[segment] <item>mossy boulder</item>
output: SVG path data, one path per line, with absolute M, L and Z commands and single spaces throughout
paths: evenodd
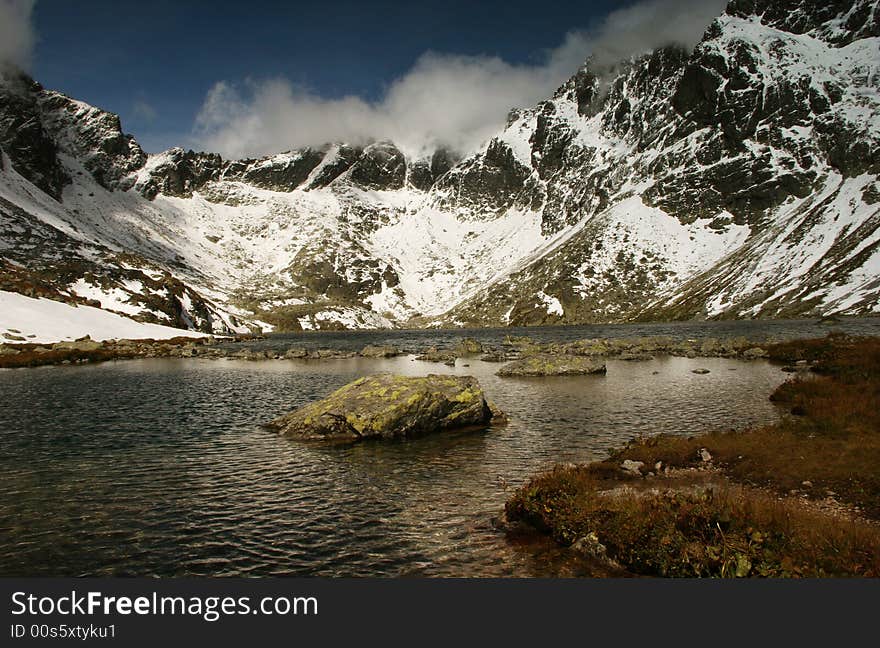
M 508 377 L 531 376 L 564 376 L 598 374 L 606 373 L 606 364 L 584 356 L 539 354 L 522 358 L 506 365 L 497 372 L 497 376 Z
M 443 376 L 431 374 L 425 377 L 415 377 L 382 374 L 360 378 L 337 390 L 322 400 L 309 404 L 270 422 L 268 426 L 283 435 L 305 440 L 356 441 L 367 439 L 388 439 L 409 437 L 470 427 L 489 425 L 494 420 L 503 421 L 503 414 L 487 401 L 477 380 L 470 376 Z

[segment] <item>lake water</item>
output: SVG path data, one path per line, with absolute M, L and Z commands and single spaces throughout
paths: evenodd
M 506 380 L 493 375 L 499 366 L 465 358 L 453 368 L 402 357 L 387 359 L 248 361 L 189 359 L 134 360 L 90 365 L 0 371 L 0 575 L 340 575 L 540 576 L 581 573 L 549 546 L 513 547 L 491 524 L 511 490 L 535 472 L 556 462 L 596 460 L 635 435 L 689 434 L 777 420 L 779 413 L 766 397 L 787 375 L 768 363 L 713 359 L 660 358 L 647 362 L 609 361 L 607 376 Z M 326 447 L 278 437 L 258 424 L 317 398 L 359 376 L 377 372 L 473 374 L 511 420 L 507 427 L 399 442 Z M 445 345 L 456 333 L 420 332 L 304 335 L 316 346 L 355 348 L 382 340 L 406 347 L 409 337 Z M 570 327 L 555 335 L 552 329 L 527 330 L 536 339 L 573 339 L 603 335 L 592 328 Z M 674 325 L 681 336 L 702 336 L 701 326 Z M 876 332 L 877 321 L 861 320 L 859 332 Z M 290 336 L 257 343 L 290 346 Z M 647 334 L 642 326 L 621 329 L 630 336 Z M 811 334 L 790 324 L 787 336 Z M 711 370 L 706 376 L 691 373 L 698 366 Z M 756 336 L 735 327 L 733 333 L 712 333 Z

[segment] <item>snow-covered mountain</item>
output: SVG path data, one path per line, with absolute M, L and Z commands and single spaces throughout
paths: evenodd
M 880 162 L 880 4 L 875 0 L 733 0 L 691 53 L 672 46 L 608 67 L 584 66 L 550 98 L 529 110 L 512 111 L 506 127 L 477 151 L 461 156 L 445 149 L 412 159 L 388 141 L 362 146 L 337 144 L 230 162 L 217 155 L 173 150 L 148 157 L 112 115 L 44 88 L 20 75 L 7 75 L 0 88 L 0 290 L 101 307 L 143 321 L 214 332 L 244 331 L 252 324 L 284 330 L 349 327 L 548 324 L 645 319 L 768 317 L 880 312 Z

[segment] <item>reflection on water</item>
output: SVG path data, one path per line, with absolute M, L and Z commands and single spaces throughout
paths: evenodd
M 469 359 L 452 368 L 401 357 L 387 360 L 281 361 L 140 360 L 81 367 L 56 367 L 0 372 L 0 575 L 484 575 L 488 576 L 577 574 L 579 567 L 566 564 L 552 547 L 513 548 L 491 525 L 509 491 L 537 470 L 559 461 L 584 461 L 604 456 L 609 449 L 639 434 L 690 433 L 774 420 L 777 413 L 766 396 L 786 376 L 765 362 L 669 358 L 637 363 L 609 361 L 607 376 L 536 379 L 502 379 L 492 375 L 499 366 Z M 385 371 L 409 374 L 453 373 L 477 375 L 487 392 L 512 418 L 508 427 L 481 432 L 428 437 L 404 442 L 325 447 L 280 438 L 257 425 L 326 393 L 360 375 Z M 696 366 L 712 370 L 707 376 L 690 373 Z

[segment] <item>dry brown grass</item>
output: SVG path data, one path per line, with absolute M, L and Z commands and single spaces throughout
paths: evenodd
M 830 496 L 857 509 L 866 518 L 880 519 L 880 339 L 833 336 L 775 345 L 768 349 L 773 359 L 783 362 L 809 361 L 816 376 L 797 377 L 778 388 L 770 398 L 795 413 L 779 423 L 742 432 L 715 432 L 695 437 L 662 436 L 637 440 L 602 462 L 576 468 L 560 468 L 532 480 L 509 500 L 506 511 L 511 519 L 525 521 L 566 545 L 594 530 L 615 558 L 636 572 L 671 576 L 734 575 L 797 576 L 849 575 L 880 576 L 880 526 L 837 517 L 812 509 L 797 498 L 778 499 L 793 490 L 820 500 Z M 638 485 L 651 484 L 619 470 L 625 458 L 644 462 L 648 471 L 660 460 L 666 468 L 690 468 L 704 465 L 699 452 L 706 447 L 725 482 L 734 482 L 702 494 L 673 480 L 657 480 L 673 489 L 664 494 L 639 494 L 638 487 L 611 499 L 606 492 L 629 480 Z
M 756 576 L 771 577 L 880 576 L 880 530 L 863 522 L 833 518 L 790 501 L 781 501 L 763 492 L 741 487 L 677 488 L 669 481 L 667 490 L 609 489 L 609 483 L 598 480 L 587 467 L 556 469 L 538 477 L 516 492 L 506 505 L 507 519 L 525 522 L 553 537 L 559 544 L 568 545 L 594 531 L 610 556 L 634 573 L 676 577 L 713 577 Z

